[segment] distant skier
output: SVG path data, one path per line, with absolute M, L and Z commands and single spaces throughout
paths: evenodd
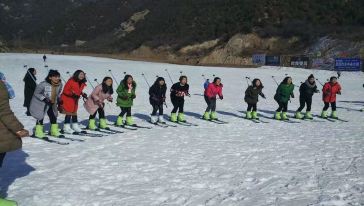
M 70 134 L 77 133 L 83 132 L 78 123 L 78 117 L 77 113 L 78 109 L 78 104 L 80 97 L 87 99 L 87 94 L 83 92 L 83 91 L 86 86 L 86 74 L 81 70 L 76 70 L 73 75 L 66 83 L 63 90 L 61 97 L 63 103 L 61 107 L 62 113 L 66 114 L 65 118 L 64 125 L 63 129 L 64 133 Z M 72 118 L 72 124 L 70 123 Z
M 25 83 L 24 88 L 24 102 L 23 106 L 27 108 L 26 114 L 27 116 L 31 116 L 30 112 L 29 111 L 30 103 L 33 96 L 33 94 L 37 85 L 36 80 L 36 73 L 37 73 L 36 69 L 32 68 L 29 68 L 23 79 L 24 83 Z
M 274 96 L 274 98 L 279 105 L 279 107 L 276 111 L 274 118 L 278 120 L 288 120 L 287 114 L 288 108 L 288 103 L 290 99 L 291 98 L 289 97 L 294 98 L 294 92 L 293 94 L 294 86 L 292 82 L 292 78 L 288 76 L 284 78 L 284 79 L 277 88 L 276 93 Z
M 113 81 L 111 77 L 105 77 L 102 82 L 101 84 L 97 85 L 84 104 L 85 110 L 90 114 L 89 118 L 88 129 L 93 130 L 97 130 L 96 121 L 95 119 L 98 112 L 99 116 L 99 128 L 102 129 L 108 129 L 107 122 L 105 116 L 105 111 L 104 109 L 105 105 L 104 101 L 106 100 L 110 102 L 114 101 L 113 100 L 112 95 L 114 93 L 113 88 Z
M 208 86 L 210 83 L 209 79 L 206 79 L 206 80 L 203 85 L 204 89 L 206 90 Z
M 189 86 L 187 78 L 187 76 L 180 76 L 179 81 L 178 83 L 173 84 L 170 90 L 170 96 L 173 107 L 171 114 L 170 120 L 173 122 L 186 122 L 184 115 L 184 101 L 185 103 L 184 97 L 186 96 L 190 96 L 189 91 Z M 178 110 L 178 114 L 177 116 L 177 112 Z
M 43 58 L 44 64 L 46 62 L 47 58 L 47 57 L 44 53 Z
M 50 70 L 47 76 L 44 81 L 37 85 L 35 90 L 31 101 L 29 110 L 31 115 L 37 120 L 34 136 L 38 138 L 45 138 L 43 119 L 47 113 L 51 124 L 50 135 L 55 137 L 59 137 L 61 135 L 58 128 L 57 119 L 58 113 L 57 106 L 62 104 L 60 98 L 62 87 L 62 83 L 60 79 L 60 73 L 56 70 Z
M 216 105 L 216 96 L 220 96 L 219 97 L 222 101 L 223 97 L 223 92 L 222 94 L 223 83 L 222 85 L 221 80 L 219 77 L 215 77 L 212 83 L 210 83 L 205 91 L 204 96 L 205 101 L 207 105 L 207 107 L 203 116 L 203 119 L 208 120 L 217 120 Z
M 0 132 L 1 136 L 0 141 L 0 168 L 1 168 L 5 157 L 7 152 L 15 151 L 22 147 L 22 142 L 21 138 L 29 136 L 29 132 L 24 129 L 24 127 L 11 110 L 9 103 L 9 98 L 14 95 L 11 94 L 13 92 L 10 86 L 6 81 L 4 76 L 0 71 Z M 0 206 L 16 206 L 17 204 L 15 201 L 7 200 L 0 197 Z M 17 157 L 9 159 L 8 164 L 15 164 L 11 167 L 16 168 L 18 163 L 19 168 L 23 167 L 19 163 Z M 17 172 L 11 168 L 12 172 Z M 18 172 L 23 172 L 20 168 Z
M 305 82 L 301 84 L 300 89 L 299 87 L 300 95 L 299 99 L 300 103 L 300 107 L 297 110 L 295 114 L 295 118 L 300 119 L 304 118 L 308 119 L 312 119 L 313 118 L 311 113 L 312 97 L 314 94 L 315 93 L 319 93 L 319 90 L 317 90 L 316 81 L 315 83 L 315 78 L 312 73 Z M 302 116 L 301 112 L 305 106 L 306 104 L 307 106 L 305 116 Z
M 131 107 L 133 106 L 133 102 L 136 97 L 136 89 L 137 85 L 132 76 L 130 75 L 125 75 L 124 79 L 121 82 L 116 91 L 118 95 L 117 100 L 117 104 L 121 109 L 121 111 L 117 119 L 116 124 L 118 126 L 122 126 L 124 123 L 123 118 L 125 114 L 126 116 L 125 124 L 130 126 L 134 125 L 134 124 L 131 113 Z
M 244 99 L 245 101 L 248 105 L 246 116 L 247 119 L 258 119 L 257 109 L 258 95 L 265 99 L 266 98 L 264 94 L 263 95 L 262 90 L 264 87 L 262 84 L 260 79 L 255 79 L 252 81 L 252 85 L 248 86 L 248 87 L 245 92 L 245 96 Z
M 157 123 L 157 122 L 161 123 L 165 123 L 165 121 L 163 117 L 163 104 L 165 103 L 167 86 L 163 77 L 158 77 L 154 83 L 149 89 L 149 101 L 153 108 L 153 110 L 151 114 L 151 122 L 153 123 Z M 157 114 L 158 110 L 159 112 L 157 117 Z
M 337 81 L 337 77 L 333 76 L 330 79 L 330 81 L 324 84 L 322 91 L 323 93 L 323 97 L 324 107 L 322 112 L 321 115 L 322 118 L 328 118 L 328 114 L 327 111 L 330 105 L 331 105 L 332 112 L 330 116 L 332 118 L 333 118 L 337 119 L 338 117 L 336 109 L 336 96 L 337 94 L 341 95 L 341 86 Z

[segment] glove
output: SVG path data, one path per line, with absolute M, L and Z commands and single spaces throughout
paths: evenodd
M 113 96 L 112 98 L 111 96 L 107 98 L 107 101 L 112 102 L 113 102 Z
M 17 137 L 19 137 L 20 138 L 29 136 L 29 131 L 24 129 L 21 130 L 17 132 L 16 133 Z
M 50 99 L 46 98 L 44 98 L 43 101 L 44 102 L 48 105 L 51 105 L 52 104 Z
M 126 100 L 128 99 L 128 96 L 122 96 L 121 99 Z
M 266 97 L 262 92 L 261 97 L 265 99 L 266 99 Z
M 337 94 L 341 95 L 341 91 L 338 91 Z
M 87 94 L 86 93 L 82 93 L 82 97 L 86 99 L 88 98 Z
M 316 90 L 315 93 L 320 93 L 320 91 L 318 90 Z
M 135 93 L 134 95 L 133 93 L 131 96 L 132 99 L 135 99 L 136 97 Z
M 219 99 L 222 100 L 223 100 L 223 96 L 219 96 Z
M 166 97 L 163 97 L 162 100 L 162 102 L 165 102 L 166 101 Z
M 74 94 L 73 93 L 72 98 L 77 99 L 81 98 L 80 97 L 79 95 Z
M 295 98 L 294 94 L 292 92 L 291 97 L 294 98 Z

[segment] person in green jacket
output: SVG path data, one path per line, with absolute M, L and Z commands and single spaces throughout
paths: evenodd
M 290 99 L 290 97 L 294 98 L 294 94 L 293 92 L 294 88 L 294 84 L 292 82 L 292 78 L 288 76 L 287 76 L 280 84 L 277 89 L 274 98 L 277 102 L 279 104 L 279 108 L 276 111 L 274 118 L 278 120 L 286 120 L 288 119 L 287 114 L 288 107 L 288 103 Z
M 133 101 L 136 97 L 135 91 L 137 86 L 136 83 L 131 75 L 125 75 L 124 79 L 121 82 L 116 91 L 118 95 L 116 104 L 121 108 L 121 112 L 119 115 L 115 124 L 118 126 L 122 126 L 124 124 L 123 117 L 126 113 L 126 119 L 125 124 L 131 126 L 129 125 L 134 125 L 133 120 L 131 114 L 131 108 L 133 105 Z

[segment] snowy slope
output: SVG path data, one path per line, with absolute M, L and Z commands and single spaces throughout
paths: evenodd
M 144 73 L 151 84 L 157 75 L 166 77 L 168 86 L 172 86 L 164 69 L 169 70 L 173 78 L 177 81 L 181 71 L 189 77 L 191 98 L 186 99 L 185 109 L 188 120 L 200 125 L 196 127 L 189 127 L 141 129 L 99 138 L 83 137 L 86 142 L 70 142 L 70 145 L 62 146 L 30 138 L 24 139 L 23 150 L 10 153 L 6 159 L 4 167 L 0 169 L 0 180 L 1 194 L 18 201 L 20 206 L 59 206 L 164 205 L 246 205 L 250 206 L 271 205 L 293 206 L 308 205 L 364 205 L 364 116 L 356 110 L 364 108 L 364 90 L 362 86 L 364 79 L 363 73 L 343 73 L 340 81 L 343 87 L 342 95 L 338 97 L 338 113 L 341 118 L 350 120 L 350 123 L 325 121 L 317 122 L 299 121 L 299 123 L 287 123 L 261 118 L 270 123 L 254 123 L 241 118 L 246 107 L 242 97 L 247 86 L 244 76 L 257 77 L 263 81 L 266 100 L 261 99 L 257 106 L 262 116 L 271 117 L 277 105 L 273 99 L 276 86 L 271 77 L 273 74 L 280 82 L 287 74 L 292 76 L 295 83 L 299 85 L 312 71 L 292 68 L 280 68 L 268 67 L 253 69 L 215 68 L 115 60 L 102 58 L 48 55 L 48 67 L 57 69 L 66 77 L 66 71 L 72 72 L 77 68 L 83 69 L 91 80 L 97 78 L 100 82 L 110 68 L 120 80 L 124 76 L 123 71 L 132 74 L 138 83 L 135 105 L 132 109 L 137 124 L 148 125 L 143 119 L 147 119 L 151 109 L 148 100 L 148 88 L 140 73 Z M 46 70 L 43 66 L 42 55 L 26 54 L 0 54 L 0 71 L 5 73 L 9 81 L 15 88 L 17 95 L 16 99 L 11 101 L 11 105 L 19 119 L 23 122 L 27 129 L 31 130 L 35 123 L 33 118 L 25 116 L 23 106 L 23 88 L 24 64 L 38 68 L 38 82 L 45 77 Z M 231 123 L 222 125 L 203 121 L 199 119 L 206 106 L 202 96 L 203 74 L 212 78 L 213 74 L 222 78 L 224 86 L 224 100 L 217 103 L 220 118 Z M 105 107 L 109 120 L 114 120 L 120 111 L 115 105 L 111 104 Z M 321 95 L 314 95 L 313 114 L 319 114 L 322 108 Z M 328 71 L 313 71 L 315 76 L 323 81 L 336 73 Z M 298 107 L 298 87 L 295 91 L 296 98 L 289 104 L 290 116 Z M 80 113 L 80 120 L 86 120 L 89 116 L 81 106 Z M 169 114 L 172 106 L 169 100 L 165 114 Z M 92 90 L 88 85 L 87 92 Z M 59 122 L 64 121 L 61 115 Z

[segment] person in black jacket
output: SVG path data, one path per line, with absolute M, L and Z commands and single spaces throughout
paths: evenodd
M 23 80 L 25 84 L 24 89 L 24 102 L 23 106 L 27 108 L 26 114 L 27 116 L 31 116 L 30 112 L 29 111 L 30 103 L 36 87 L 37 86 L 36 79 L 36 69 L 34 68 L 29 68 Z
M 162 77 L 158 77 L 152 86 L 150 87 L 149 92 L 150 97 L 149 98 L 150 104 L 152 105 L 153 109 L 151 116 L 151 120 L 150 121 L 155 124 L 158 122 L 161 123 L 165 123 L 163 116 L 163 104 L 165 103 L 167 86 L 166 87 L 165 79 Z M 159 115 L 157 117 L 157 111 L 159 111 Z
M 304 118 L 308 119 L 312 119 L 311 109 L 312 101 L 312 95 L 313 97 L 314 93 L 318 93 L 317 87 L 315 82 L 315 78 L 312 73 L 305 82 L 301 84 L 300 89 L 299 87 L 300 95 L 300 99 L 299 97 L 300 102 L 300 106 L 297 110 L 295 114 L 295 118 L 300 119 Z M 307 106 L 305 116 L 302 115 L 301 112 L 305 106 L 306 104 Z
M 185 122 L 183 107 L 184 107 L 184 97 L 186 96 L 190 96 L 189 91 L 189 86 L 187 83 L 187 77 L 185 76 L 181 76 L 178 83 L 173 84 L 170 90 L 170 97 L 173 105 L 173 109 L 171 113 L 171 118 L 169 119 L 173 122 Z M 178 117 L 177 114 L 177 110 L 178 112 Z
M 265 99 L 266 98 L 264 94 L 263 95 L 262 90 L 264 87 L 261 82 L 260 79 L 255 79 L 252 81 L 252 85 L 251 85 L 246 89 L 245 94 L 244 100 L 248 105 L 246 116 L 247 119 L 258 119 L 257 109 L 258 95 L 259 95 Z

